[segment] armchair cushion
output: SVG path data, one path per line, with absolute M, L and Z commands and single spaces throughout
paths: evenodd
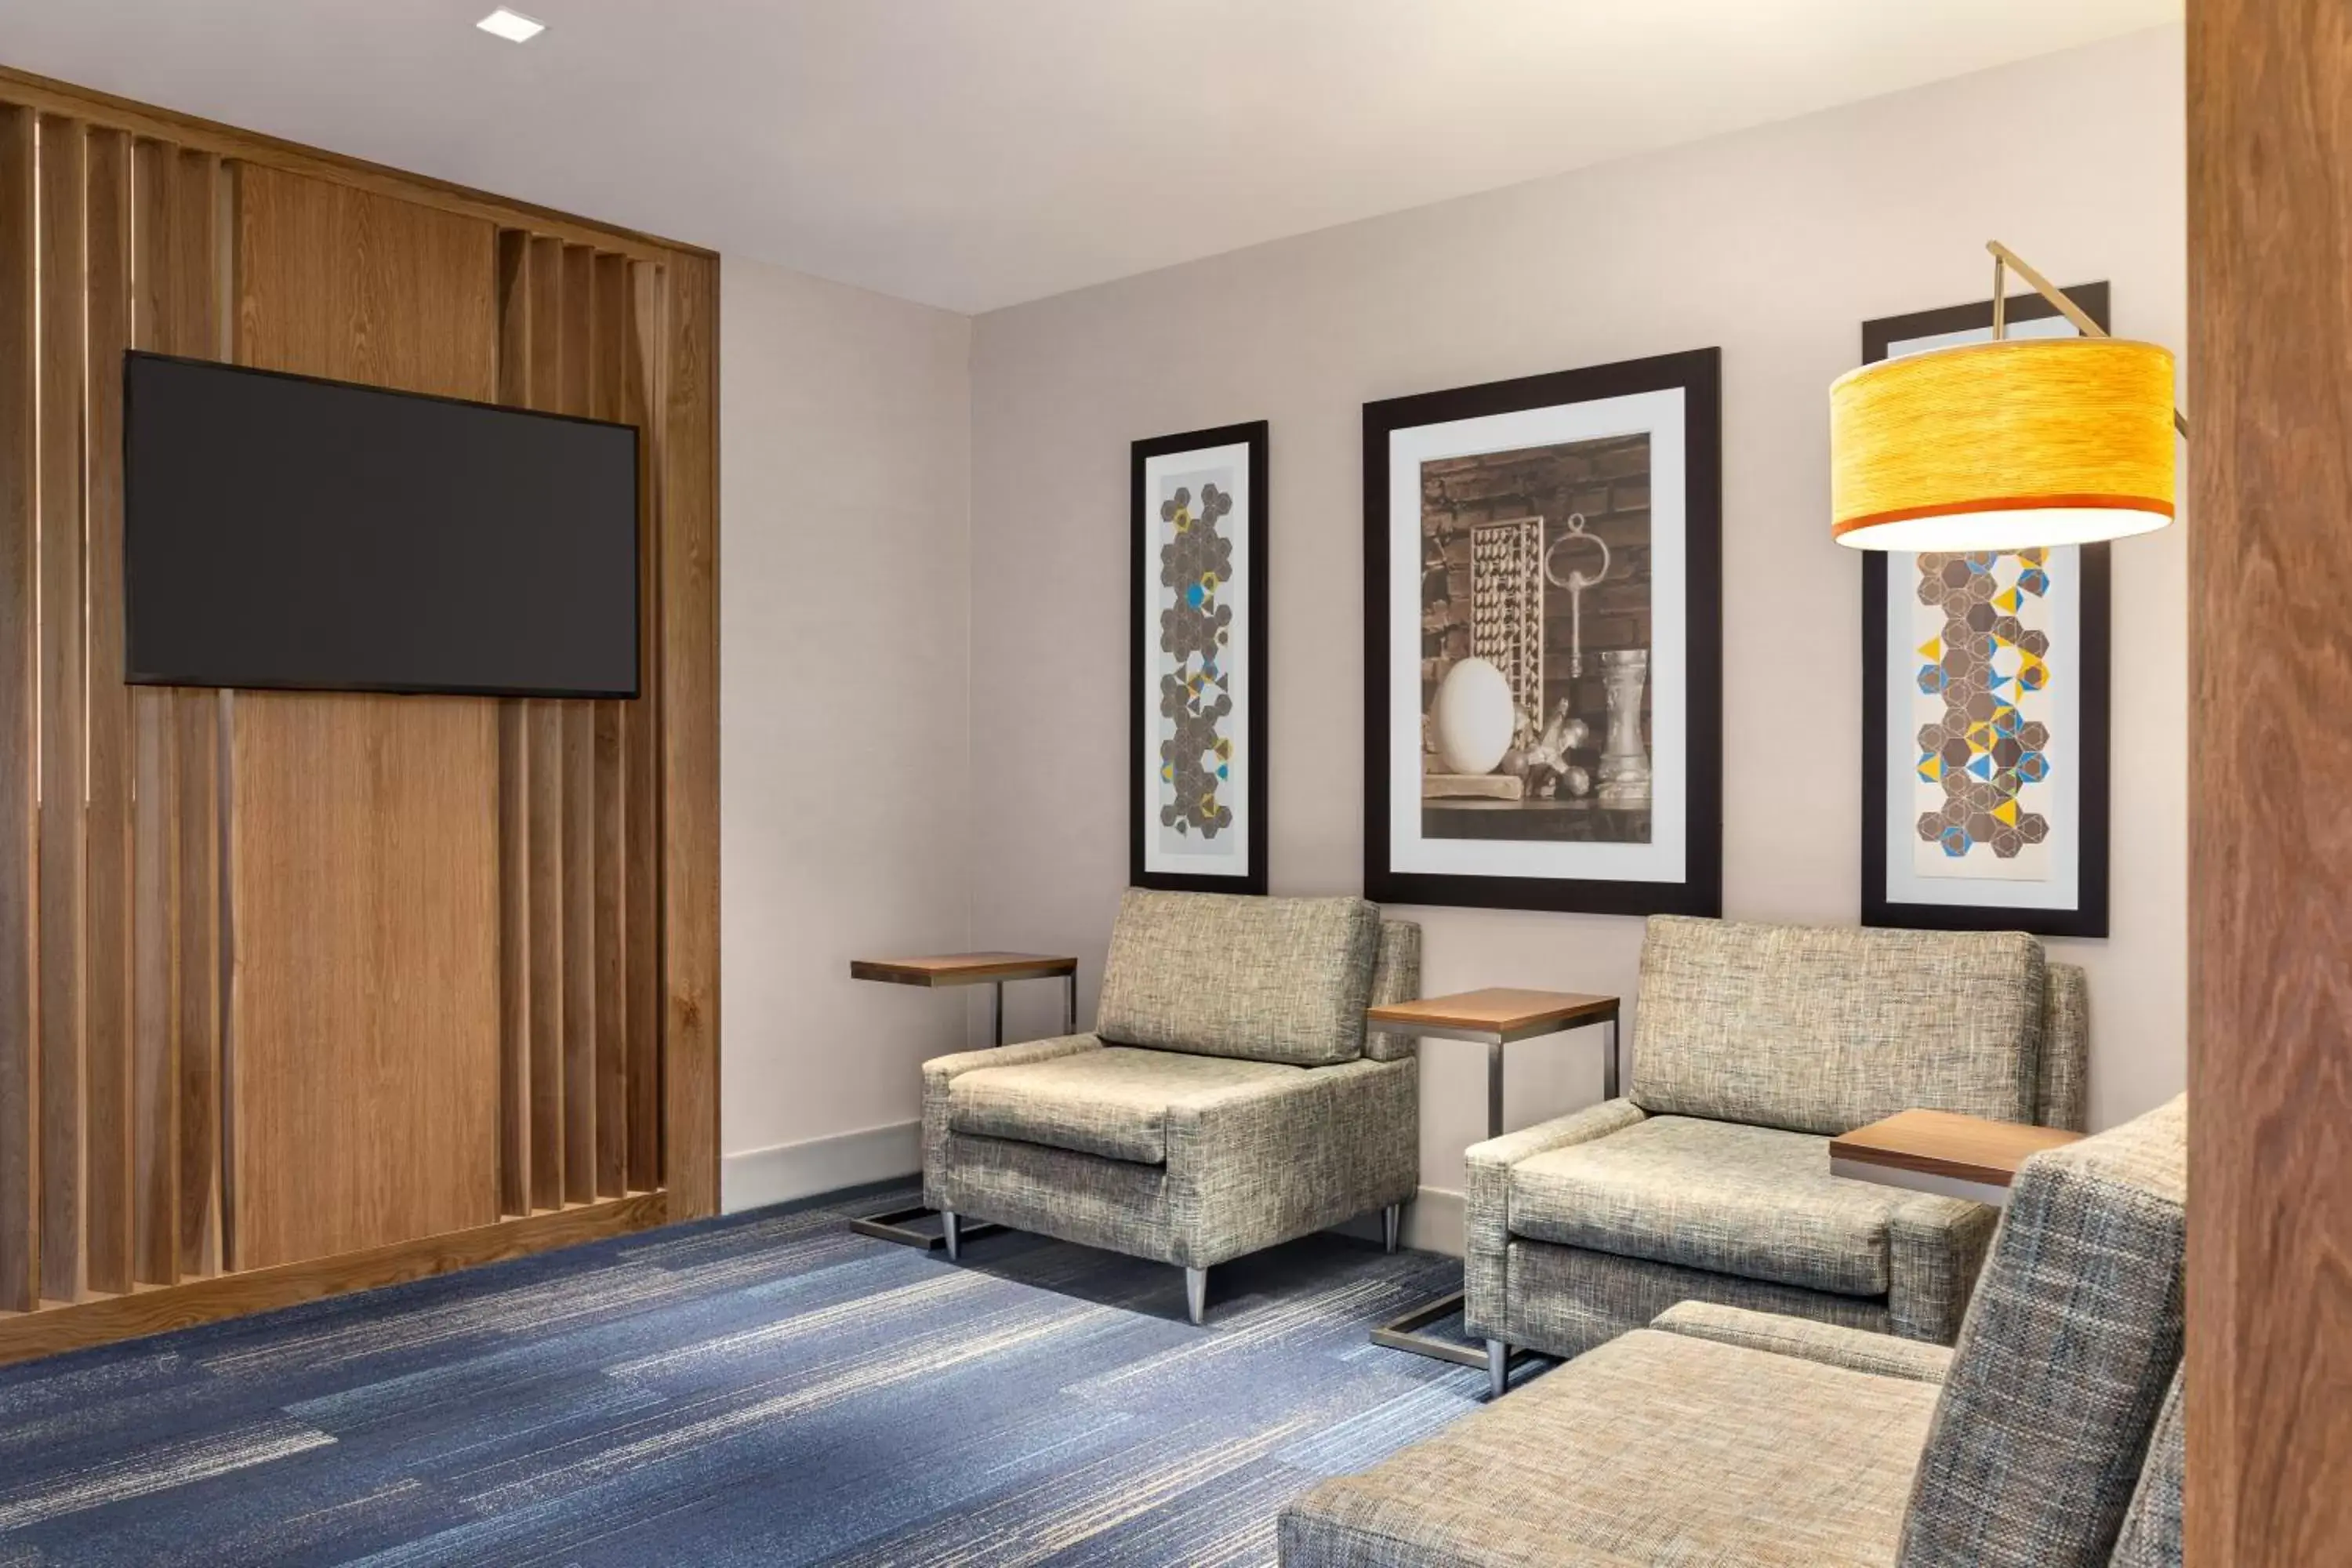
M 1807 1360 L 1673 1333 L 1635 1330 L 1457 1421 L 1366 1473 L 1327 1480 L 1285 1509 L 1278 1527 L 1284 1568 L 1433 1568 L 1452 1564 L 1777 1564 L 1793 1568 L 1885 1568 L 1894 1558 L 1905 1497 L 1937 1392 L 1933 1383 L 1871 1376 Z
M 1906 1108 L 1930 1108 L 2016 1122 L 2032 1122 L 2039 1098 L 2045 959 L 2040 944 L 2022 933 L 1959 933 L 1785 926 L 1655 917 L 1649 923 L 1642 957 L 1631 1098 L 1645 1110 L 1836 1135 Z
M 1365 1012 L 1371 991 L 1381 922 L 1376 907 L 1358 898 L 1274 899 L 1193 893 L 1163 893 L 1130 889 L 1125 892 L 1111 939 L 1097 1010 L 1097 1031 L 1107 1042 L 1310 1067 L 1353 1060 L 1363 1052 Z
M 1147 1164 L 1165 1163 L 1169 1107 L 1204 1091 L 1228 1089 L 1299 1077 L 1308 1069 L 1279 1064 L 1113 1046 L 1019 1065 L 982 1068 L 955 1076 L 950 1086 L 949 1127 L 955 1133 L 1012 1140 Z
M 1518 1237 L 1843 1295 L 1881 1298 L 1890 1289 L 1890 1220 L 1911 1194 L 1899 1189 L 1832 1176 L 1825 1138 L 1769 1128 L 1657 1115 L 1601 1138 L 1536 1154 L 1512 1167 L 1508 1226 Z
M 1679 1302 L 1654 1321 L 1654 1329 L 1791 1356 L 1876 1375 L 1941 1384 L 1953 1353 L 1948 1348 L 1793 1316 L 1759 1311 L 1699 1300 Z

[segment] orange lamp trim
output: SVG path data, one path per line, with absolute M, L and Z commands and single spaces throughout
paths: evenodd
M 1857 531 L 1927 518 L 1985 512 L 2052 510 L 2118 510 L 2159 514 L 2168 519 L 2177 516 L 2173 501 L 2156 498 L 2114 495 L 2055 494 L 2040 496 L 1990 498 L 1897 509 L 1833 521 L 1832 537 L 1838 538 Z

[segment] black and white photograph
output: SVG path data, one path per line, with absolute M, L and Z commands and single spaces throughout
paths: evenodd
M 1719 879 L 1719 596 L 1716 353 L 1708 351 L 1367 405 L 1368 689 L 1368 883 L 1403 901 L 1641 912 L 1711 909 Z

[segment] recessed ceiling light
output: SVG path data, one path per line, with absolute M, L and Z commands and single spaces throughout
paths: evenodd
M 544 30 L 544 24 L 501 5 L 476 24 L 478 28 L 512 42 L 520 43 L 528 41 Z

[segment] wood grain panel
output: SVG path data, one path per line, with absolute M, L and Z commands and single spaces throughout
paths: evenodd
M 37 1061 L 35 1045 L 35 741 L 37 711 L 35 497 L 35 204 L 34 116 L 26 110 L 0 105 L 0 1311 L 30 1311 L 39 1303 Z
M 565 1199 L 574 1203 L 592 1201 L 596 1194 L 595 1110 L 597 1088 L 594 942 L 594 743 L 593 706 L 585 701 L 561 702 L 563 780 L 561 815 L 563 967 L 563 1013 Z
M 39 783 L 37 942 L 42 1206 L 42 1294 L 58 1301 L 79 1300 L 86 1287 L 84 1151 L 87 1135 L 83 945 L 85 754 L 83 660 L 83 335 L 85 141 L 79 122 L 44 115 L 39 123 L 38 510 Z
M 674 1216 L 715 1214 L 719 1200 L 718 1079 L 718 640 L 717 267 L 698 258 L 680 257 L 668 265 L 661 517 L 661 737 L 664 793 L 664 921 L 666 1176 Z
M 563 956 L 562 714 L 557 703 L 537 700 L 528 704 L 526 788 L 530 1047 L 531 1198 L 534 1208 L 559 1208 L 564 1201 L 566 1152 L 564 1131 Z
M 176 807 L 173 923 L 176 974 L 180 1228 L 178 1269 L 184 1276 L 217 1273 L 222 1262 L 221 892 L 218 728 L 221 699 L 211 691 L 180 691 L 172 696 L 172 792 Z M 219 203 L 224 175 L 217 157 L 184 148 L 177 153 L 171 187 L 170 326 L 172 351 L 194 357 L 221 357 Z
M 628 1085 L 630 1014 L 626 995 L 625 921 L 629 874 L 624 702 L 600 701 L 594 704 L 594 927 L 597 1190 L 604 1196 L 629 1191 L 628 1139 L 630 1134 Z M 597 254 L 593 266 L 593 365 L 588 412 L 595 418 L 622 421 L 626 395 L 626 345 L 633 332 L 626 258 Z
M 174 1289 L 109 1298 L 17 1317 L 0 1318 L 0 1365 L 415 1279 L 646 1229 L 666 1223 L 667 1196 L 656 1193 L 315 1260 L 231 1274 Z
M 498 1218 L 499 942 L 497 709 L 469 699 L 250 693 L 237 698 L 232 762 L 236 1178 L 237 1267 L 270 1267 L 487 1224 Z M 415 391 L 488 399 L 497 393 L 496 229 L 478 220 L 273 171 L 246 167 L 238 176 L 237 356 L 244 363 Z
M 2189 214 L 2194 440 L 2189 518 L 2191 708 L 2200 731 L 2189 759 L 2189 1162 L 2196 1184 L 2189 1213 L 2187 1561 L 2198 1568 L 2271 1568 L 2352 1562 L 2352 815 L 2344 783 L 2352 771 L 2352 629 L 2344 616 L 2352 584 L 2352 395 L 2344 374 L 2352 338 L 2352 20 L 2339 0 L 2193 0 L 2189 8 Z
M 564 733 L 562 704 L 535 700 L 528 704 L 529 778 L 526 799 L 530 866 L 528 900 L 531 1042 L 532 1203 L 538 1208 L 560 1207 L 573 1186 L 566 1172 L 569 1163 L 565 943 Z M 522 339 L 521 403 L 542 411 L 559 411 L 562 396 L 562 245 L 558 239 L 520 237 L 527 329 Z
M 132 736 L 131 908 L 134 1277 L 138 1283 L 172 1284 L 179 1279 L 179 1077 L 174 914 L 178 855 L 172 720 L 173 697 L 169 691 L 142 687 L 130 693 Z M 140 139 L 132 153 L 134 232 L 132 341 L 137 347 L 165 350 L 175 342 L 170 318 L 172 297 L 174 148 L 150 139 Z
M 500 983 L 499 1184 L 501 1211 L 512 1215 L 529 1214 L 533 1205 L 531 1100 L 529 702 L 509 698 L 499 704 Z M 528 406 L 531 335 L 528 234 L 504 229 L 499 237 L 497 310 L 499 315 L 498 400 L 515 406 Z
M 87 724 L 86 1063 L 89 1110 L 87 1246 L 89 1286 L 117 1293 L 133 1285 L 133 1186 L 131 719 L 123 668 L 121 469 L 105 456 L 120 450 L 122 437 L 122 360 L 130 342 L 131 302 L 131 153 L 128 135 L 98 127 L 87 136 L 85 338 L 87 342 L 86 422 Z
M 616 417 L 639 427 L 639 699 L 623 706 L 625 851 L 624 987 L 627 1015 L 627 1185 L 647 1191 L 662 1184 L 662 1133 L 660 925 L 660 795 L 657 763 L 659 683 L 652 674 L 657 657 L 657 515 L 654 482 L 656 447 L 648 410 L 662 404 L 650 377 L 660 354 L 647 353 L 648 342 L 658 344 L 663 319 L 662 272 L 650 263 L 631 262 L 627 270 L 626 328 L 620 340 L 620 404 Z

